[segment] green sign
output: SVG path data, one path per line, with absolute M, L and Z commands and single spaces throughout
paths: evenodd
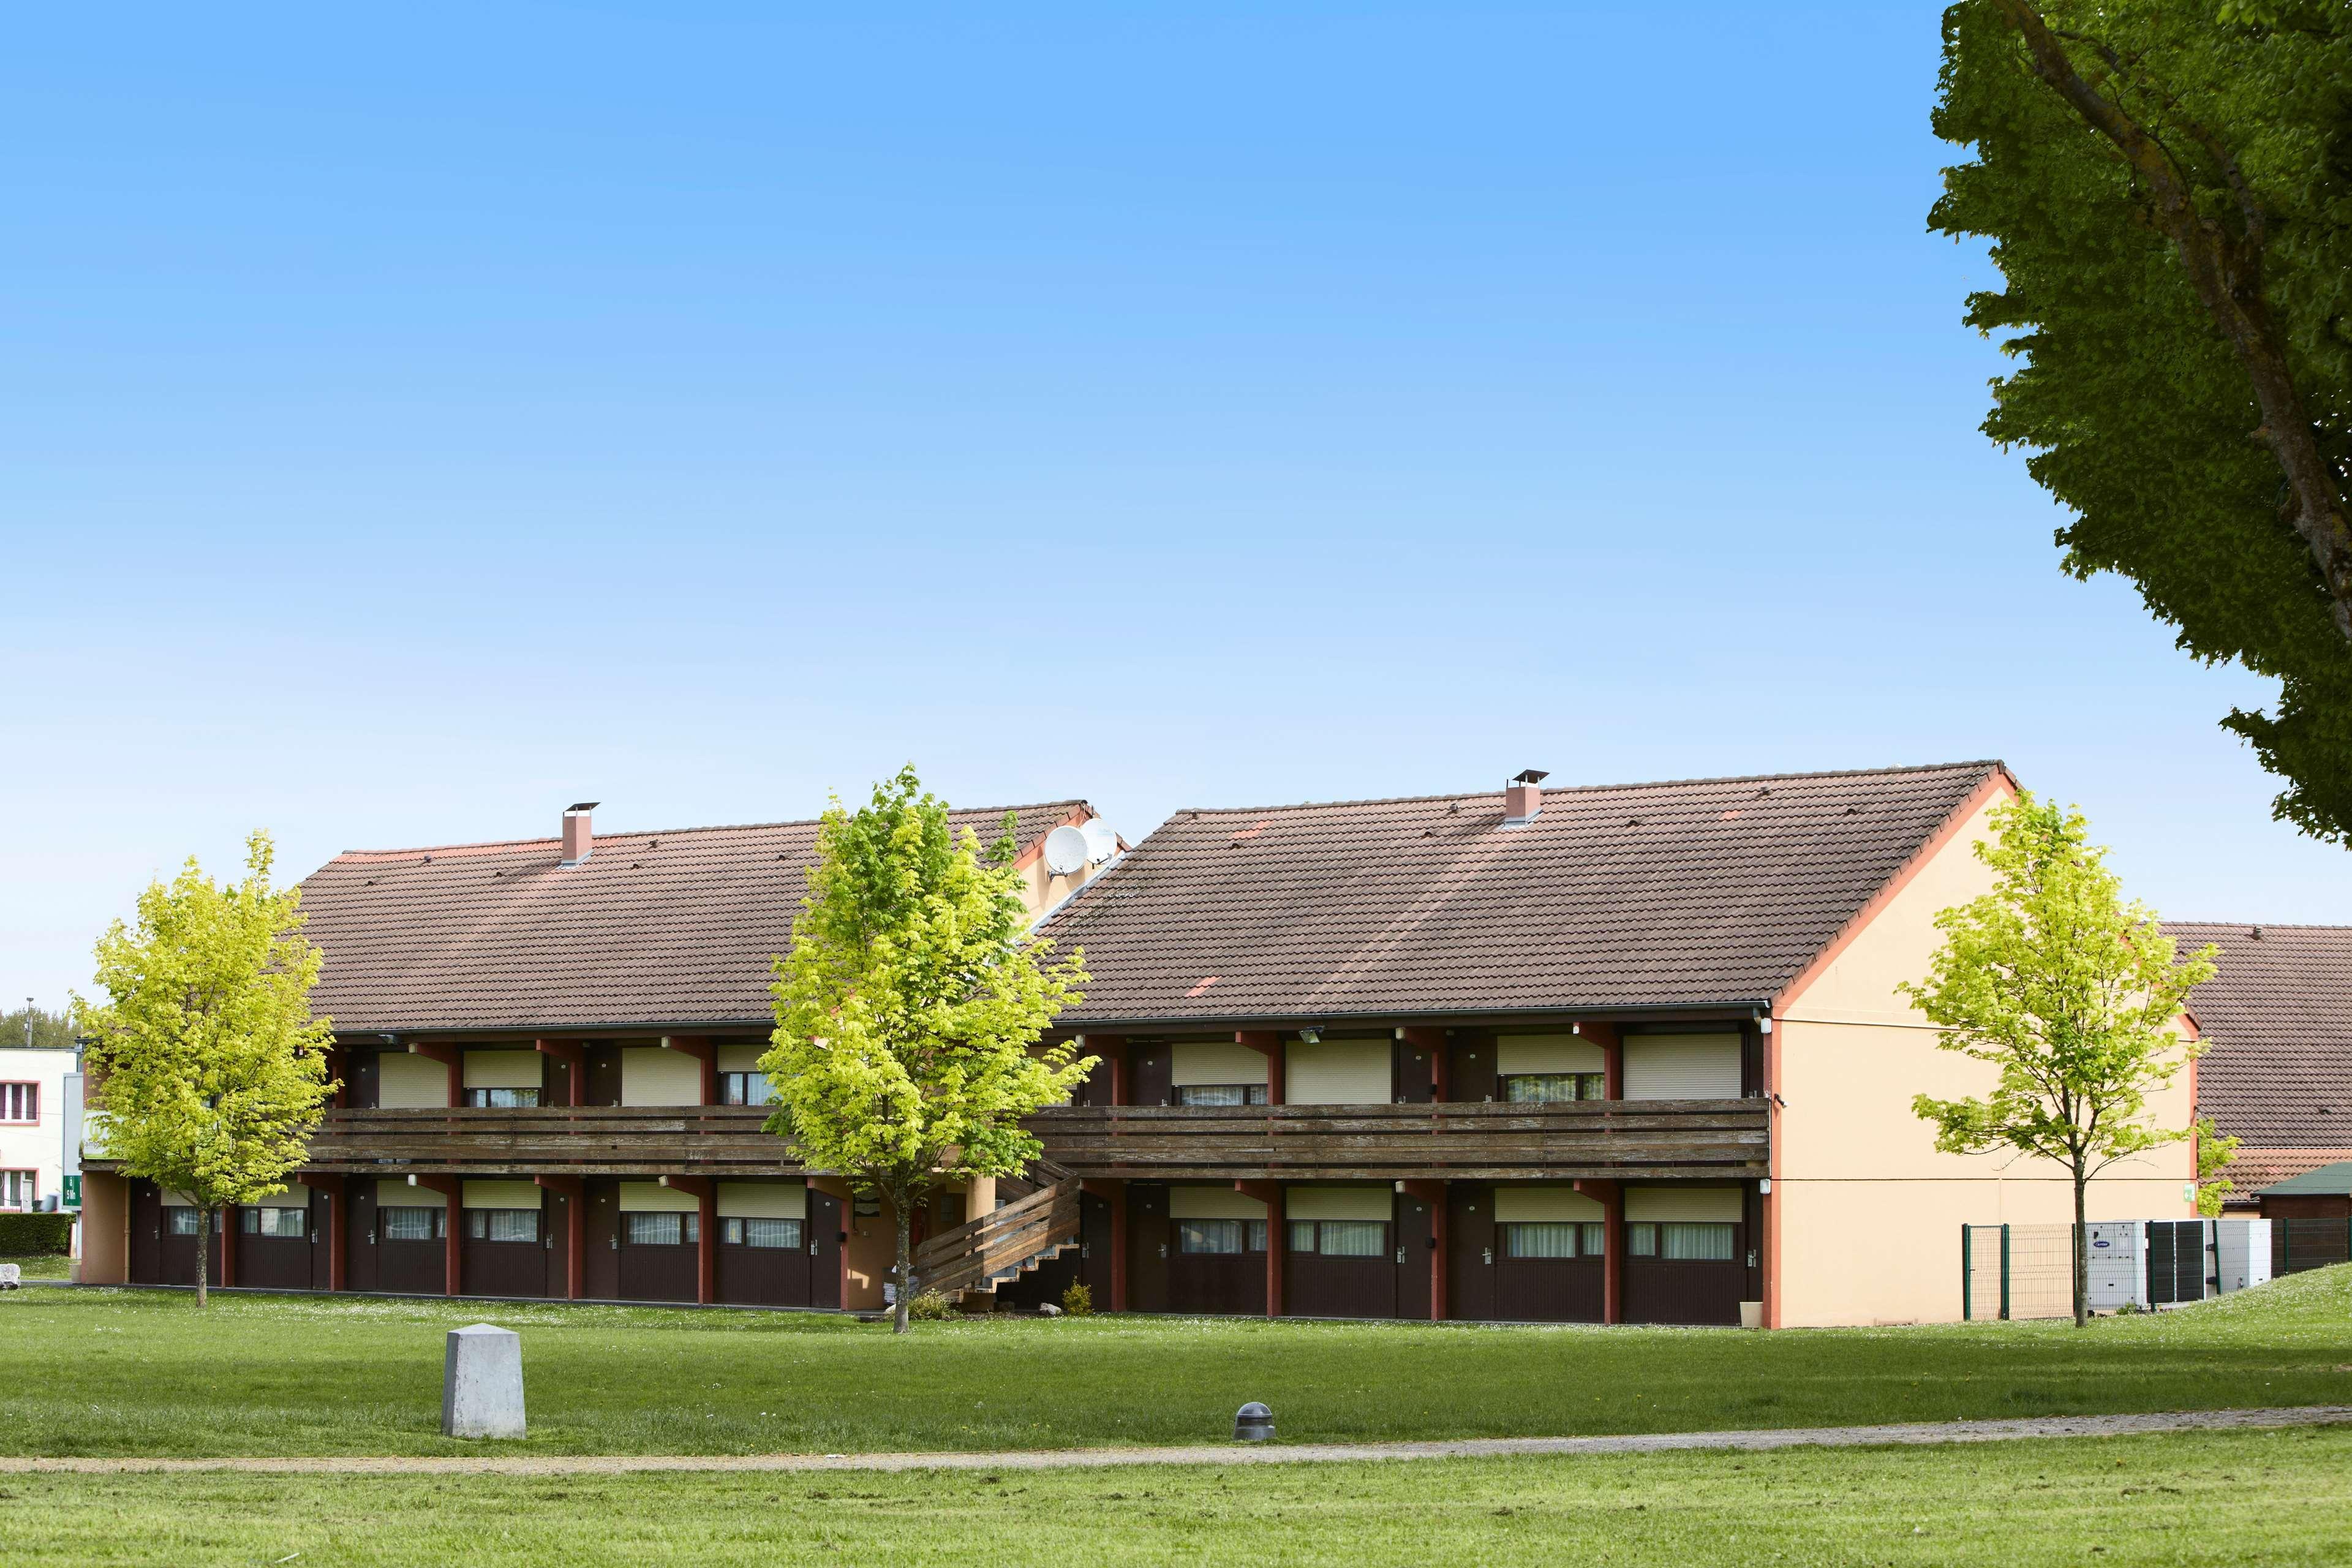
M 78 1173 L 70 1173 L 63 1176 L 62 1207 L 79 1208 L 82 1201 L 82 1177 Z

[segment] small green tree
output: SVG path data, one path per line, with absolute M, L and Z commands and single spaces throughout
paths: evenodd
M 2242 1140 L 2234 1136 L 2221 1136 L 2210 1118 L 2199 1118 L 2195 1124 L 2197 1167 L 2197 1206 L 2200 1216 L 2218 1217 L 2221 1213 L 2227 1194 L 2235 1190 L 2235 1184 L 2221 1173 L 2234 1159 Z
M 1939 1046 L 1996 1066 L 1999 1082 L 1990 1096 L 1943 1100 L 1920 1093 L 1912 1102 L 1916 1114 L 1935 1124 L 1939 1150 L 1972 1154 L 2003 1148 L 2064 1164 L 2074 1184 L 2073 1307 L 2078 1326 L 2087 1322 L 2086 1184 L 2113 1163 L 2192 1136 L 2192 1128 L 2163 1129 L 2151 1124 L 2146 1103 L 2205 1047 L 2176 1030 L 2189 992 L 2215 973 L 2211 945 L 2176 964 L 2174 945 L 2146 905 L 2123 900 L 2119 879 L 2105 865 L 2105 849 L 2088 845 L 2084 816 L 2022 794 L 1992 811 L 1993 837 L 1975 845 L 1976 855 L 1997 873 L 1993 891 L 1937 915 L 1945 938 L 1924 983 L 1900 988 L 1944 1034 Z
M 247 880 L 224 886 L 205 874 L 193 857 L 172 883 L 152 882 L 138 900 L 135 928 L 117 920 L 98 943 L 96 981 L 109 999 L 101 1005 L 73 995 L 76 1031 L 88 1038 L 97 1137 L 124 1172 L 189 1197 L 198 1212 L 196 1304 L 204 1306 L 213 1214 L 278 1192 L 306 1156 L 306 1142 L 332 1090 L 325 1062 L 331 1021 L 311 1014 L 309 999 L 323 957 L 300 933 L 299 889 L 270 886 L 273 847 L 266 832 L 249 837 Z
M 911 1213 L 942 1182 L 1018 1173 L 1042 1147 L 1018 1125 L 1022 1116 L 1065 1100 L 1097 1058 L 1076 1058 L 1069 1043 L 1035 1052 L 1034 1044 L 1085 980 L 1079 952 L 1048 964 L 1051 943 L 1030 938 L 1007 838 L 983 858 L 975 834 L 950 830 L 946 805 L 923 791 L 910 764 L 854 814 L 835 802 L 824 816 L 791 952 L 775 960 L 773 1045 L 760 1061 L 779 1102 L 766 1127 L 793 1140 L 807 1168 L 836 1172 L 891 1202 L 897 1215 L 896 1332 L 907 1332 L 912 1298 Z

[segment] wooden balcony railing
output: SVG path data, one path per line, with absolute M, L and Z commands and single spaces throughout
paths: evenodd
M 1768 1174 L 1769 1114 L 1761 1100 L 1328 1106 L 1055 1108 L 1028 1120 L 1051 1157 L 1082 1177 L 1161 1181 L 1411 1179 L 1510 1181 L 1592 1178 L 1751 1178 Z
M 1080 1177 L 1164 1181 L 1419 1179 L 1504 1181 L 1622 1178 L 1746 1179 L 1768 1174 L 1769 1119 L 1761 1100 L 1327 1106 L 1052 1108 L 1024 1123 L 1043 1141 L 1045 1156 Z M 714 1106 L 332 1110 L 311 1139 L 310 1170 L 354 1173 L 779 1175 L 803 1173 L 789 1142 L 762 1131 L 767 1108 Z

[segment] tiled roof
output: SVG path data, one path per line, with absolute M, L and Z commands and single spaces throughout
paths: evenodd
M 2260 1188 L 2258 1195 L 2352 1195 L 2352 1161 L 2339 1161 L 2305 1172 L 2300 1174 Z
M 1532 824 L 1506 828 L 1500 793 L 1179 813 L 1080 893 L 1045 929 L 1063 946 L 1083 945 L 1092 982 L 1065 1022 L 1086 1024 L 1744 1004 L 1772 998 L 1815 957 L 1979 790 L 2007 773 L 1996 761 L 1942 766 L 1549 790 Z
M 343 1032 L 489 1029 L 586 1029 L 761 1021 L 769 1016 L 771 958 L 785 949 L 803 896 L 818 825 L 805 822 L 596 835 L 586 863 L 562 868 L 558 838 L 404 850 L 344 852 L 302 882 L 308 934 L 326 957 L 312 1005 Z M 1016 835 L 1024 850 L 1076 813 L 1093 815 L 1081 800 L 1020 806 Z M 956 811 L 950 820 L 992 842 L 1007 808 Z
M 2352 927 L 2168 921 L 2164 926 L 2186 954 L 2210 942 L 2219 947 L 2216 976 L 2192 993 L 2189 1007 L 2211 1047 L 2197 1064 L 2199 1112 L 2213 1119 L 2219 1131 L 2245 1140 L 2237 1163 L 2244 1165 L 2252 1147 L 2340 1150 L 2352 1148 Z

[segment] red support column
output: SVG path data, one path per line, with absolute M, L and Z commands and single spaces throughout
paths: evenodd
M 1281 1036 L 1273 1031 L 1236 1031 L 1234 1037 L 1237 1043 L 1261 1053 L 1267 1058 L 1267 1100 L 1270 1105 L 1285 1104 L 1285 1050 Z
M 1612 1101 L 1623 1099 L 1623 1053 L 1621 1035 L 1615 1025 L 1584 1020 L 1576 1026 L 1579 1035 L 1602 1051 L 1604 1058 L 1604 1097 Z
M 1436 1180 L 1408 1180 L 1402 1184 L 1404 1193 L 1429 1205 L 1432 1212 L 1432 1237 L 1434 1244 L 1429 1254 L 1431 1321 L 1445 1321 L 1450 1317 L 1449 1283 L 1450 1233 L 1448 1183 Z
M 451 1108 L 462 1107 L 464 1097 L 463 1070 L 463 1051 L 457 1047 L 435 1043 L 412 1042 L 407 1046 L 408 1052 L 445 1063 L 447 1076 L 446 1105 Z
M 346 1076 L 346 1053 L 341 1047 L 331 1046 L 324 1052 L 327 1080 L 336 1084 L 329 1102 L 331 1109 L 346 1109 L 348 1102 Z
M 1284 1266 L 1286 1249 L 1284 1189 L 1280 1183 L 1268 1181 L 1235 1181 L 1234 1189 L 1265 1205 L 1267 1234 L 1265 1274 L 1266 1315 L 1271 1318 L 1285 1315 Z
M 236 1239 L 240 1233 L 240 1205 L 226 1205 L 219 1209 L 221 1229 L 219 1241 L 220 1286 L 225 1289 L 236 1285 Z
M 1575 1190 L 1599 1201 L 1604 1207 L 1604 1323 L 1613 1325 L 1622 1322 L 1622 1262 L 1624 1257 L 1623 1190 L 1621 1183 L 1612 1180 L 1579 1180 L 1573 1184 Z
M 699 1204 L 698 1250 L 698 1302 L 709 1305 L 717 1300 L 716 1273 L 718 1237 L 718 1224 L 714 1182 L 708 1178 L 673 1175 L 661 1178 L 663 1185 L 698 1197 Z
M 418 1186 L 443 1194 L 446 1200 L 445 1253 L 445 1294 L 450 1296 L 462 1294 L 462 1243 L 465 1217 L 462 1203 L 462 1179 L 451 1176 L 418 1175 L 414 1179 Z
M 1080 1191 L 1104 1197 L 1110 1206 L 1109 1300 L 1105 1310 L 1115 1312 L 1127 1310 L 1128 1290 L 1128 1248 L 1127 1184 L 1124 1180 L 1084 1180 Z
M 580 1107 L 584 1090 L 584 1058 L 581 1046 L 574 1042 L 534 1039 L 535 1050 L 554 1058 L 565 1067 L 566 1105 L 572 1108 Z
M 330 1224 L 329 1290 L 338 1292 L 346 1289 L 346 1273 L 348 1252 L 348 1176 L 339 1175 L 328 1178 L 332 1184 L 330 1192 Z
M 537 1185 L 561 1194 L 566 1201 L 566 1299 L 579 1300 L 584 1293 L 585 1238 L 586 1209 L 584 1182 L 582 1178 L 543 1175 L 533 1177 Z

